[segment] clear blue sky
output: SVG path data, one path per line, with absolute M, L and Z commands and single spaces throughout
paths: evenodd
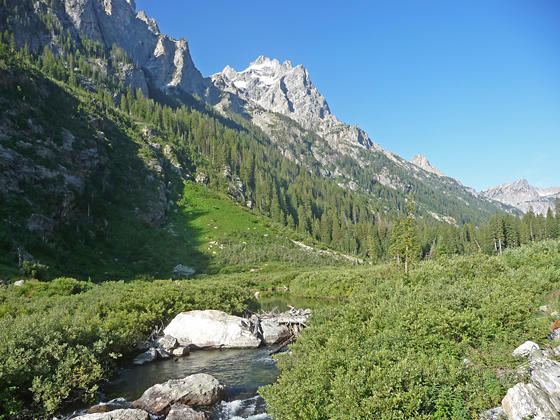
M 163 33 L 188 39 L 194 62 L 205 76 L 221 71 L 227 64 L 240 71 L 261 54 L 308 67 L 312 81 L 326 98 L 333 113 L 345 122 L 360 125 L 379 145 L 408 159 L 420 152 L 445 173 L 478 190 L 524 177 L 537 187 L 560 186 L 560 0 L 370 1 L 335 1 L 287 0 L 281 2 L 239 1 L 136 0 L 137 7 L 156 19 Z

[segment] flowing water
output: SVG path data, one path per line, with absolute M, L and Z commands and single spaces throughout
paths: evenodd
M 118 370 L 114 380 L 104 386 L 102 390 L 105 401 L 121 397 L 130 402 L 140 397 L 144 391 L 155 384 L 197 373 L 206 373 L 212 375 L 226 385 L 228 395 L 226 400 L 215 406 L 210 414 L 212 419 L 229 420 L 247 419 L 258 420 L 271 419 L 266 413 L 266 406 L 264 401 L 257 393 L 259 387 L 273 383 L 279 374 L 274 360 L 269 354 L 275 347 L 264 347 L 256 349 L 193 350 L 187 357 L 156 361 L 141 366 L 127 365 Z M 280 311 L 286 311 L 288 303 L 299 308 L 316 307 L 320 302 L 307 299 L 295 298 L 286 293 L 282 294 L 262 294 L 259 302 L 261 310 L 270 311 L 276 308 Z

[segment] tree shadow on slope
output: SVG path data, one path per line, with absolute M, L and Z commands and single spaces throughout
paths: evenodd
M 0 95 L 5 103 L 10 103 L 14 122 L 33 118 L 34 124 L 43 127 L 41 136 L 32 135 L 31 128 L 15 126 L 14 143 L 4 142 L 18 154 L 16 138 L 30 144 L 36 149 L 51 143 L 53 149 L 52 162 L 41 162 L 40 157 L 32 154 L 24 157 L 33 169 L 50 165 L 52 172 L 63 166 L 71 175 L 84 178 L 84 189 L 78 193 L 56 185 L 66 185 L 63 178 L 20 180 L 20 192 L 4 197 L 0 214 L 0 248 L 7 253 L 0 263 L 0 274 L 12 276 L 18 263 L 18 249 L 25 249 L 37 260 L 50 267 L 49 276 L 69 276 L 96 281 L 142 277 L 170 278 L 175 265 L 187 265 L 204 272 L 209 263 L 209 258 L 198 250 L 200 231 L 190 224 L 196 214 L 180 216 L 176 221 L 184 225 L 189 237 L 176 235 L 166 217 L 177 210 L 174 205 L 182 192 L 182 179 L 162 163 L 163 172 L 154 169 L 148 162 L 158 159 L 130 122 L 118 113 L 103 111 L 104 104 L 98 103 L 93 94 L 71 93 L 35 72 L 18 76 L 13 73 L 23 93 L 30 91 L 42 93 L 37 95 L 20 95 L 9 89 L 0 89 Z M 50 236 L 28 230 L 29 218 L 38 214 L 59 221 Z M 61 136 L 63 129 L 69 130 L 75 137 L 71 159 L 64 155 Z M 63 215 L 68 209 L 68 192 L 75 194 L 69 216 Z M 150 213 L 154 208 L 159 217 L 151 218 Z

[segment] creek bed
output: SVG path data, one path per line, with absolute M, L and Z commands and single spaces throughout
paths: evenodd
M 118 369 L 113 380 L 102 387 L 103 401 L 119 398 L 134 401 L 142 395 L 144 391 L 155 384 L 197 373 L 206 373 L 215 377 L 226 385 L 228 399 L 212 408 L 211 419 L 228 420 L 248 419 L 253 420 L 265 420 L 272 419 L 266 413 L 266 404 L 258 394 L 258 388 L 274 382 L 279 373 L 274 360 L 269 354 L 275 347 L 262 347 L 254 349 L 194 350 L 189 356 L 157 361 L 140 366 L 129 364 Z M 293 297 L 287 293 L 264 293 L 260 296 L 258 309 L 268 311 L 277 308 L 280 312 L 288 309 L 287 305 L 292 304 L 299 308 L 313 308 L 326 303 L 321 301 Z
M 220 404 L 214 409 L 213 418 L 220 419 L 248 418 L 253 419 L 267 419 L 264 401 L 256 394 L 259 387 L 274 382 L 278 374 L 275 362 L 269 354 L 272 348 L 263 347 L 264 348 L 253 349 L 198 350 L 185 357 L 158 361 L 139 366 L 132 366 L 119 369 L 116 373 L 117 378 L 104 386 L 103 391 L 107 399 L 122 397 L 129 401 L 133 401 L 141 396 L 144 391 L 153 385 L 172 379 L 182 378 L 195 373 L 206 373 L 215 377 L 226 385 L 228 394 L 227 401 Z

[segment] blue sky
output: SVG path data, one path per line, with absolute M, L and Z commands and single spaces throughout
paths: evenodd
M 560 186 L 560 0 L 378 1 L 354 1 L 340 2 L 307 0 L 275 2 L 251 1 L 229 2 L 212 0 L 198 1 L 172 0 L 136 0 L 137 8 L 156 18 L 163 33 L 188 39 L 194 62 L 205 76 L 221 71 L 227 64 L 241 71 L 260 54 L 307 67 L 312 81 L 326 98 L 333 113 L 345 122 L 362 126 L 379 145 L 408 159 L 420 152 L 445 173 L 478 190 L 524 177 L 537 187 Z

